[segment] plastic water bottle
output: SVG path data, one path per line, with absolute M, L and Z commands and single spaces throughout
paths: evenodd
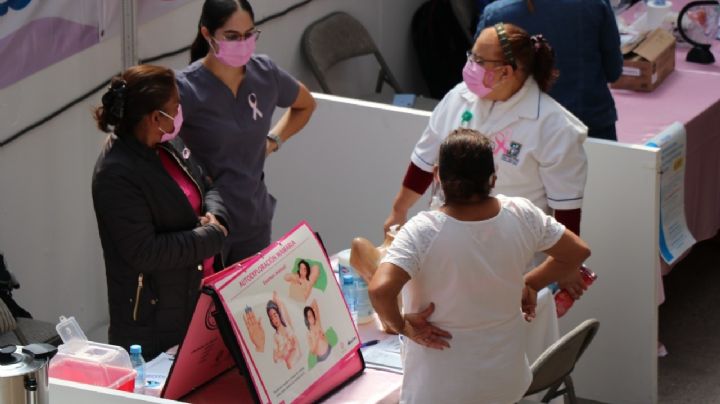
M 558 318 L 563 316 L 572 306 L 575 300 L 565 289 L 561 289 L 555 296 L 556 311 Z M 580 270 L 584 283 L 588 288 L 597 279 L 597 275 L 590 270 L 590 269 L 583 265 L 579 270 Z
M 342 293 L 353 319 L 353 321 L 357 323 L 357 312 L 356 308 L 357 300 L 356 290 L 355 279 L 352 273 L 341 273 L 341 279 Z
M 368 285 L 361 276 L 357 276 L 355 280 L 356 305 L 355 309 L 357 313 L 357 324 L 362 324 L 367 323 L 373 320 L 374 311 L 369 298 Z
M 135 393 L 143 393 L 145 385 L 145 361 L 142 355 L 142 350 L 141 345 L 134 344 L 130 346 L 130 357 L 131 363 L 133 367 L 137 373 L 135 381 L 135 385 L 134 389 Z

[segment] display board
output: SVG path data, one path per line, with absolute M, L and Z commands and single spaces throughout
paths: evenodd
M 217 376 L 235 364 L 248 382 L 240 391 L 249 392 L 255 401 L 265 403 L 315 402 L 363 372 L 364 364 L 360 351 L 360 338 L 333 274 L 324 246 L 307 223 L 301 222 L 292 231 L 260 253 L 204 280 L 203 293 L 199 300 L 187 334 L 181 345 L 162 394 L 164 398 L 178 399 Z

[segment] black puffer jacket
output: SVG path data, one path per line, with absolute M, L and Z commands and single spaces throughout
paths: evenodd
M 164 168 L 156 152 L 133 137 L 118 137 L 110 135 L 97 161 L 92 182 L 92 195 L 105 260 L 110 316 L 109 342 L 127 348 L 132 344 L 141 344 L 145 358 L 150 358 L 180 342 L 185 332 L 198 297 L 203 258 L 215 256 L 216 268 L 221 267 L 220 254 L 225 237 L 221 229 L 215 225 L 200 226 L 198 218 L 184 193 Z M 192 178 L 203 196 L 203 211 L 215 214 L 222 223 L 227 223 L 227 215 L 222 200 L 180 139 L 157 146 L 166 149 Z

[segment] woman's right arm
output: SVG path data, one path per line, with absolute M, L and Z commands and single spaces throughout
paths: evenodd
M 143 192 L 131 179 L 116 173 L 105 171 L 97 174 L 93 183 L 93 198 L 95 210 L 100 227 L 107 235 L 120 256 L 133 267 L 142 268 L 150 272 L 176 269 L 180 267 L 196 264 L 220 252 L 226 236 L 219 225 L 208 224 L 183 231 L 159 233 L 153 223 L 152 213 Z

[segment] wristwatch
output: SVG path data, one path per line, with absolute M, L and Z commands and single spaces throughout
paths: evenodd
M 282 144 L 283 143 L 281 138 L 277 134 L 269 133 L 266 137 L 270 140 L 276 143 L 277 147 L 275 150 L 275 152 L 279 151 L 280 148 Z

